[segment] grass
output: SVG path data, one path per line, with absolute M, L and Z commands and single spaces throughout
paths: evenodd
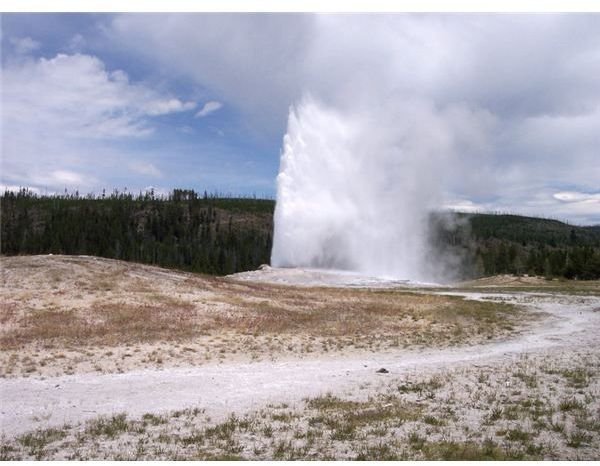
M 523 430 L 520 428 L 515 428 L 507 431 L 506 434 L 506 438 L 510 441 L 515 441 L 524 443 L 529 441 L 532 437 L 531 433 Z
M 378 443 L 377 445 L 371 446 L 366 446 L 361 449 L 355 459 L 362 461 L 395 461 L 400 459 L 397 453 L 386 443 Z
M 433 377 L 425 381 L 419 381 L 415 382 L 407 381 L 397 386 L 400 393 L 409 393 L 413 392 L 419 394 L 421 396 L 425 394 L 431 397 L 431 394 L 442 387 L 443 385 L 441 378 L 437 377 Z
M 495 461 L 508 460 L 523 460 L 525 455 L 522 452 L 510 450 L 499 446 L 493 440 L 487 439 L 481 444 L 470 441 L 468 442 L 444 441 L 424 443 L 422 447 L 425 459 L 430 460 L 459 461 L 474 461 L 491 460 Z
M 49 444 L 63 439 L 66 435 L 66 430 L 69 427 L 62 429 L 51 428 L 27 433 L 17 438 L 17 440 L 25 449 L 29 451 L 29 454 L 38 460 L 42 459 L 45 453 L 44 448 Z
M 581 431 L 577 431 L 567 436 L 567 446 L 574 448 L 579 448 L 585 444 L 589 443 L 592 439 L 592 436 L 589 434 Z
M 567 412 L 575 410 L 583 410 L 585 409 L 585 405 L 580 401 L 574 398 L 570 398 L 568 399 L 564 399 L 559 403 L 559 407 L 560 411 Z
M 97 437 L 104 436 L 110 438 L 114 438 L 121 434 L 130 430 L 130 424 L 127 420 L 127 417 L 125 413 L 121 413 L 108 417 L 100 417 L 88 422 L 86 426 L 85 433 L 90 435 L 93 437 Z
M 561 374 L 568 382 L 571 386 L 578 389 L 583 388 L 588 386 L 591 373 L 585 368 L 576 368 L 574 369 L 567 369 L 561 372 Z
M 0 301 L 0 322 L 7 324 L 0 336 L 0 350 L 15 350 L 26 345 L 85 347 L 102 344 L 106 346 L 134 343 L 150 343 L 165 340 L 183 342 L 218 332 L 251 338 L 279 335 L 281 340 L 274 343 L 276 352 L 294 352 L 298 349 L 288 341 L 291 335 L 326 340 L 328 351 L 341 350 L 349 346 L 374 350 L 384 347 L 454 344 L 476 337 L 482 340 L 496 336 L 517 323 L 521 313 L 518 308 L 502 303 L 468 301 L 458 297 L 429 295 L 399 290 L 378 291 L 354 289 L 286 288 L 284 293 L 275 285 L 231 282 L 227 280 L 108 260 L 96 261 L 79 257 L 52 256 L 43 258 L 21 257 L 1 260 L 13 276 L 11 293 Z M 54 285 L 61 289 L 76 289 L 79 295 L 55 295 Z M 29 288 L 29 272 L 36 266 L 35 288 Z M 187 345 L 182 351 L 193 353 L 194 349 Z M 39 261 L 47 261 L 47 269 L 39 266 Z M 163 274 L 160 281 L 156 281 L 155 273 Z M 223 311 L 212 312 L 215 306 Z M 76 277 L 72 271 L 81 269 Z
M 287 404 L 269 405 L 259 411 L 242 416 L 232 415 L 222 422 L 213 422 L 197 407 L 164 414 L 147 413 L 136 419 L 129 419 L 123 414 L 96 418 L 82 425 L 55 431 L 33 432 L 0 445 L 0 456 L 5 459 L 54 459 L 59 452 L 72 459 L 136 459 L 207 460 L 230 459 L 263 460 L 321 460 L 344 459 L 373 460 L 502 460 L 597 459 L 600 430 L 600 419 L 595 415 L 596 369 L 599 365 L 594 360 L 587 363 L 590 383 L 577 398 L 565 395 L 574 391 L 568 378 L 560 376 L 571 360 L 556 365 L 557 373 L 543 375 L 542 363 L 533 358 L 524 358 L 503 367 L 504 373 L 497 374 L 498 368 L 460 369 L 450 373 L 385 381 L 377 392 L 349 398 L 330 393 L 305 399 L 301 406 Z M 516 373 L 539 374 L 536 385 L 524 391 L 502 383 Z M 488 401 L 492 393 L 494 402 Z

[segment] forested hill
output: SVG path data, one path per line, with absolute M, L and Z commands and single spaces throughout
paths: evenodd
M 1 253 L 5 255 L 54 253 L 91 255 L 145 263 L 219 275 L 255 269 L 261 264 L 269 262 L 272 239 L 274 200 L 219 198 L 205 194 L 201 196 L 191 190 L 175 190 L 166 198 L 155 197 L 152 193 L 137 196 L 116 192 L 106 196 L 82 198 L 76 195 L 52 196 L 37 196 L 25 191 L 4 194 L 1 199 L 2 217 Z
M 6 192 L 1 197 L 1 227 L 0 252 L 5 255 L 54 253 L 94 255 L 220 275 L 255 269 L 261 264 L 269 262 L 272 240 L 274 201 L 249 198 L 221 198 L 188 190 L 175 190 L 166 198 L 155 197 L 152 193 L 136 195 L 115 192 L 105 196 L 83 198 L 77 195 L 41 196 L 23 190 L 18 193 Z M 507 215 L 469 214 L 438 214 L 432 216 L 431 240 L 435 253 L 432 260 L 453 258 L 459 272 L 456 278 L 467 278 L 504 273 L 526 274 L 585 279 L 600 278 L 600 226 L 588 227 L 573 226 L 553 220 Z
M 460 258 L 460 272 L 463 277 L 477 277 L 508 273 L 513 274 L 524 274 L 544 276 L 548 278 L 559 277 L 582 279 L 600 279 L 600 226 L 574 226 L 555 220 L 513 215 L 481 214 L 438 214 L 432 218 L 432 242 L 439 253 Z

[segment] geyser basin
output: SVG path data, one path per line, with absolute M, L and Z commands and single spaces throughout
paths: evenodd
M 334 270 L 328 270 L 309 268 L 282 268 L 266 266 L 261 266 L 260 270 L 239 273 L 227 276 L 236 280 L 309 287 L 374 288 L 432 287 L 438 287 L 442 285 L 431 283 L 426 283 L 407 280 L 399 280 L 391 278 L 368 276 L 353 272 Z

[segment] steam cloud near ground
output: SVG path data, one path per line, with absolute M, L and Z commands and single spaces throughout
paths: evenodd
M 427 221 L 430 210 L 439 206 L 444 179 L 459 156 L 475 150 L 486 129 L 486 118 L 458 106 L 438 109 L 427 101 L 417 100 L 392 101 L 342 112 L 321 103 L 308 95 L 290 110 L 288 130 L 284 140 L 278 184 L 272 265 L 349 270 L 369 275 L 429 282 L 443 266 L 427 261 Z

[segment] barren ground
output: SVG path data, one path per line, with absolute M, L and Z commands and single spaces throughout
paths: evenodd
M 243 458 L 266 459 L 365 458 L 370 459 L 569 458 L 598 459 L 600 452 L 600 356 L 598 340 L 600 297 L 598 284 L 546 283 L 497 283 L 462 284 L 461 290 L 359 289 L 280 286 L 266 283 L 213 278 L 91 257 L 37 256 L 1 258 L 0 321 L 0 374 L 2 437 L 0 458 L 109 458 Z M 375 373 L 382 366 L 390 373 Z

